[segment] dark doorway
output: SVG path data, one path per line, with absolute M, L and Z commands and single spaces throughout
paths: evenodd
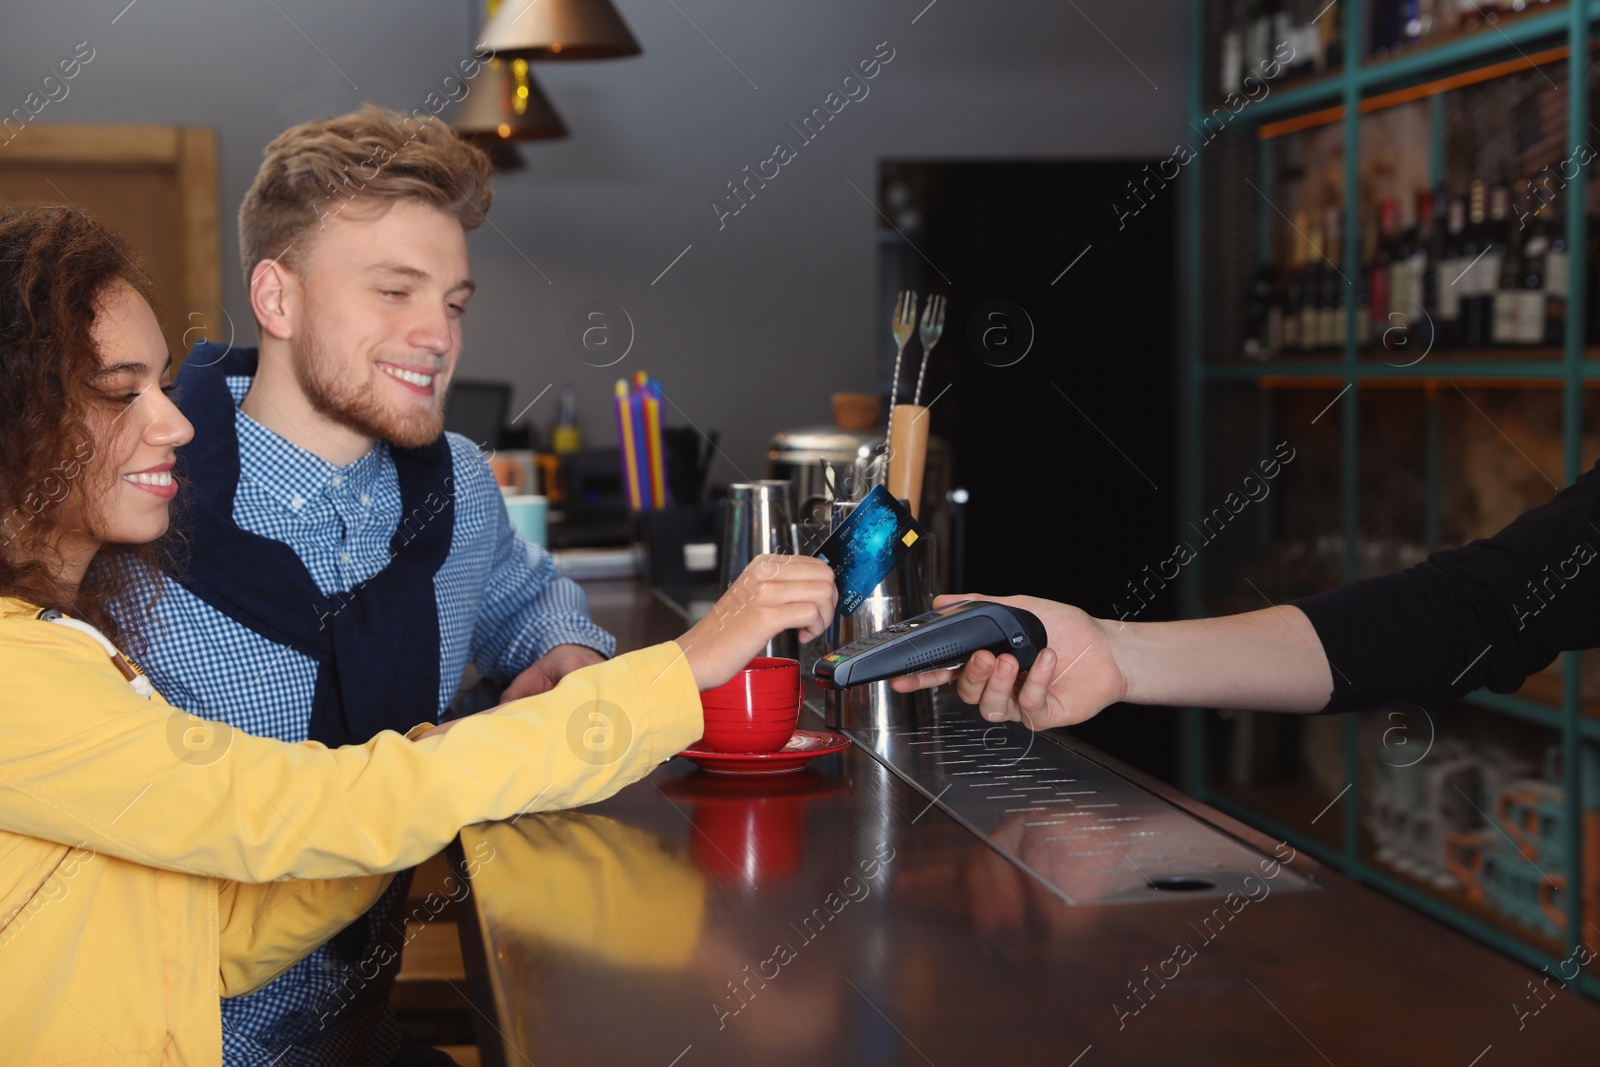
M 1127 588 L 1172 554 L 1177 528 L 1177 313 L 1178 183 L 1135 201 L 1127 186 L 1151 160 L 1069 162 L 886 162 L 880 166 L 880 204 L 888 222 L 881 229 L 880 304 L 886 334 L 897 289 L 947 293 L 949 303 L 944 340 L 934 351 L 923 394 L 935 432 L 952 445 L 955 485 L 969 490 L 964 563 L 967 591 L 1032 594 L 1062 600 L 1104 619 L 1136 605 Z M 1178 715 L 1171 709 L 1122 705 L 1073 730 L 1088 742 L 1168 782 L 1177 778 Z M 1177 587 L 1169 584 L 1138 616 L 1140 622 L 1174 618 Z M 1059 650 L 1066 664 L 1077 650 Z

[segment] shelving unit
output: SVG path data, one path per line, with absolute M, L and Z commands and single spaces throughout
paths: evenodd
M 1449 169 L 1452 94 L 1489 92 L 1530 71 L 1565 89 L 1565 146 L 1600 146 L 1600 130 L 1591 124 L 1592 54 L 1600 37 L 1600 2 L 1551 3 L 1381 59 L 1363 59 L 1370 0 L 1343 0 L 1343 68 L 1280 87 L 1233 113 L 1220 134 L 1201 143 L 1184 169 L 1183 513 L 1191 531 L 1200 532 L 1226 491 L 1285 438 L 1298 450 L 1263 497 L 1252 500 L 1213 538 L 1207 525 L 1181 578 L 1184 614 L 1196 617 L 1254 609 L 1408 564 L 1410 549 L 1434 550 L 1491 531 L 1471 529 L 1547 499 L 1600 457 L 1600 350 L 1585 343 L 1589 261 L 1590 170 L 1566 187 L 1562 225 L 1571 255 L 1563 346 L 1431 353 L 1415 365 L 1395 365 L 1360 344 L 1364 320 L 1354 280 L 1362 277 L 1363 124 L 1397 106 L 1425 109 L 1406 118 L 1428 132 L 1414 150 L 1434 186 Z M 1459 702 L 1409 715 L 1405 729 L 1427 725 L 1442 746 L 1417 765 L 1431 769 L 1474 737 L 1519 757 L 1554 752 L 1559 763 L 1556 853 L 1566 859 L 1560 893 L 1495 909 L 1447 870 L 1419 874 L 1399 869 L 1366 816 L 1380 803 L 1386 770 L 1373 759 L 1375 736 L 1387 747 L 1395 729 L 1388 710 L 1318 720 L 1193 708 L 1185 713 L 1187 785 L 1195 795 L 1347 873 L 1537 968 L 1562 962 L 1581 942 L 1600 947 L 1600 913 L 1581 887 L 1600 872 L 1600 816 L 1585 823 L 1585 804 L 1599 805 L 1600 757 L 1600 652 L 1567 653 L 1513 695 L 1476 691 Z M 1252 361 L 1241 356 L 1243 310 L 1257 263 L 1273 255 L 1273 228 L 1291 221 L 1274 203 L 1279 139 L 1337 136 L 1345 235 L 1339 265 L 1347 290 L 1342 351 Z M 1215 126 L 1218 0 L 1190 0 L 1193 39 L 1188 124 L 1196 132 Z M 1498 434 L 1545 460 L 1504 470 L 1540 483 L 1508 485 L 1504 498 L 1463 520 L 1458 506 L 1506 454 L 1476 437 L 1464 412 L 1494 424 L 1491 412 L 1522 421 Z M 1476 792 L 1438 770 L 1488 821 L 1491 773 Z M 1600 998 L 1600 967 L 1590 965 L 1575 987 Z M 1483 128 L 1481 139 L 1512 137 L 1510 128 Z M 1279 774 L 1256 775 L 1276 760 Z

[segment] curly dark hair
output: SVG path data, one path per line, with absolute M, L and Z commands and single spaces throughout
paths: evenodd
M 62 503 L 76 498 L 75 510 L 86 514 L 104 476 L 88 416 L 99 397 L 90 380 L 102 364 L 92 336 L 100 300 L 111 286 L 123 281 L 151 302 L 150 284 L 126 243 L 82 212 L 65 206 L 22 210 L 0 207 L 0 457 L 0 593 L 61 611 L 97 626 L 114 642 L 135 640 L 134 623 L 119 624 L 108 605 L 129 594 L 141 576 L 159 571 L 165 546 L 107 544 L 97 553 L 77 589 L 64 588 L 58 579 L 60 558 L 52 546 L 63 519 Z M 135 616 L 148 615 L 149 602 Z

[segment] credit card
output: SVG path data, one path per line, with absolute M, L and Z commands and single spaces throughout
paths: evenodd
M 879 485 L 867 495 L 815 553 L 815 557 L 827 562 L 834 571 L 838 591 L 837 616 L 852 614 L 926 532 L 904 506 Z

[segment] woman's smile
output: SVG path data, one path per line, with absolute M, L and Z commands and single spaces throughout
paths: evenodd
M 170 461 L 141 471 L 126 473 L 121 476 L 121 480 L 163 500 L 170 500 L 176 495 L 178 487 L 176 480 L 172 474 L 173 462 Z

